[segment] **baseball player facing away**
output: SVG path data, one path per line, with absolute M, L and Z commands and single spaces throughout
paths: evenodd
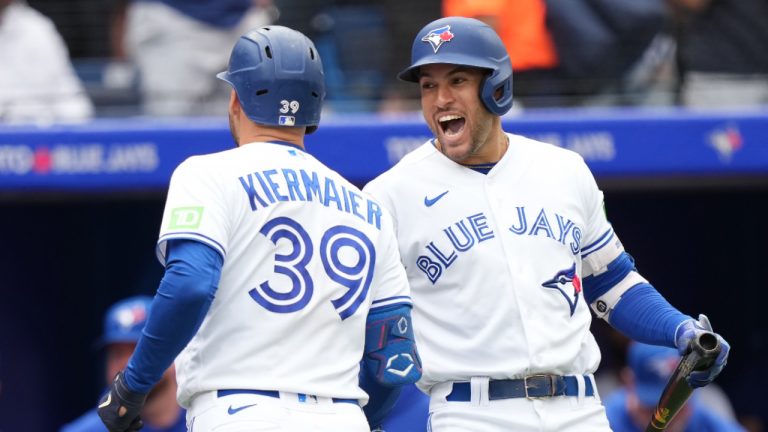
M 399 256 L 392 220 L 377 203 L 303 150 L 304 134 L 316 130 L 325 93 L 321 61 L 312 42 L 299 32 L 279 25 L 250 31 L 234 45 L 228 70 L 218 75 L 233 87 L 229 109 L 230 127 L 238 147 L 224 152 L 188 158 L 173 172 L 156 253 L 166 268 L 140 341 L 125 370 L 119 373 L 99 405 L 99 414 L 110 431 L 137 430 L 141 422 L 138 413 L 147 392 L 175 358 L 179 404 L 187 409 L 187 424 L 190 432 L 219 431 L 369 431 L 362 407 L 369 397 L 359 384 L 360 376 L 389 389 L 419 380 L 421 368 L 414 344 L 410 315 L 411 302 L 407 278 Z
M 419 83 L 423 115 L 435 137 L 403 158 L 398 164 L 365 186 L 393 215 L 402 259 L 410 282 L 414 306 L 414 323 L 424 370 L 418 387 L 430 395 L 430 423 L 432 431 L 529 431 L 610 431 L 592 376 L 600 362 L 600 352 L 590 331 L 590 310 L 632 339 L 687 351 L 692 338 L 708 326 L 674 309 L 639 273 L 607 220 L 603 208 L 603 196 L 584 161 L 574 152 L 502 131 L 500 117 L 512 106 L 512 69 L 506 50 L 493 30 L 478 20 L 449 16 L 426 25 L 413 40 L 412 64 L 399 75 L 400 79 Z M 724 349 L 713 368 L 693 375 L 690 382 L 697 387 L 709 383 L 724 367 L 730 346 L 721 339 Z

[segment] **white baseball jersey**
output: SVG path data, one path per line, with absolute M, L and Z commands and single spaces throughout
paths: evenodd
M 191 157 L 181 164 L 172 176 L 158 244 L 158 256 L 163 263 L 168 239 L 192 239 L 210 246 L 222 255 L 224 263 L 216 295 L 199 331 L 176 359 L 180 405 L 187 407 L 192 396 L 203 391 L 227 389 L 273 390 L 339 398 L 368 399 L 358 385 L 358 365 L 363 353 L 366 315 L 371 307 L 410 303 L 408 282 L 398 254 L 391 217 L 360 190 L 298 147 L 272 143 L 253 143 L 215 154 Z
M 414 305 L 414 329 L 424 368 L 419 386 L 427 391 L 436 383 L 448 381 L 469 381 L 471 377 L 484 376 L 494 379 L 515 378 L 537 373 L 569 375 L 595 372 L 600 360 L 599 348 L 589 330 L 591 316 L 580 287 L 582 277 L 600 272 L 624 250 L 604 215 L 602 194 L 583 160 L 577 153 L 508 133 L 509 149 L 487 176 L 452 161 L 436 150 L 431 140 L 404 157 L 397 165 L 368 184 L 365 189 L 378 199 L 393 215 L 401 255 L 408 274 Z

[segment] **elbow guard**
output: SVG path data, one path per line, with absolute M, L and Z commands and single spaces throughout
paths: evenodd
M 416 349 L 410 311 L 410 306 L 403 305 L 388 308 L 368 314 L 366 329 L 365 348 L 363 358 L 363 365 L 369 375 L 382 385 L 392 387 L 415 383 L 421 378 L 422 366 Z

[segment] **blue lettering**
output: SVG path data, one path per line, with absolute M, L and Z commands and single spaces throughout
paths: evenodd
M 451 251 L 450 255 L 447 256 L 436 247 L 432 241 L 426 247 L 443 265 L 446 269 L 457 259 L 457 255 L 455 251 Z
M 371 200 L 367 200 L 367 222 L 372 225 L 376 226 L 376 228 L 380 230 L 381 216 L 382 214 L 381 209 L 377 203 Z
M 365 218 L 359 211 L 360 204 L 359 200 L 363 198 L 358 194 L 352 191 L 349 191 L 349 195 L 351 203 L 352 211 L 352 213 L 360 218 L 360 219 L 365 220 Z
M 350 213 L 350 205 L 349 201 L 348 192 L 347 190 L 343 185 L 341 186 L 342 190 L 342 194 L 344 202 L 344 211 L 348 213 Z
M 253 212 L 257 210 L 256 202 L 257 200 L 262 207 L 266 207 L 267 205 L 263 200 L 257 193 L 253 182 L 253 178 L 251 174 L 247 174 L 247 182 L 244 177 L 239 177 L 240 182 L 244 189 L 249 199 L 249 203 Z
M 580 250 L 580 242 L 582 237 L 582 233 L 580 228 L 577 226 L 573 228 L 572 233 L 572 237 L 574 241 L 570 243 L 570 247 L 571 251 L 574 255 L 578 254 Z
M 527 222 L 524 207 L 516 207 L 520 226 L 517 227 L 513 225 L 508 229 L 512 232 L 519 235 L 524 234 L 527 230 Z
M 281 169 L 284 176 L 290 197 L 291 201 L 301 200 L 299 201 L 304 201 L 304 198 L 299 188 L 299 184 L 298 177 L 294 170 L 290 169 Z
M 326 178 L 325 181 L 325 189 L 324 193 L 325 197 L 325 201 L 323 203 L 324 206 L 329 207 L 329 203 L 335 200 L 338 210 L 342 210 L 341 202 L 333 180 Z
M 434 284 L 440 277 L 442 273 L 442 269 L 440 265 L 432 260 L 428 257 L 422 255 L 417 258 L 417 267 L 422 271 L 423 271 L 430 281 Z
M 271 177 L 277 174 L 277 170 L 271 169 L 273 170 L 268 170 L 263 172 L 266 179 L 275 197 L 280 201 L 287 201 L 288 197 L 284 195 L 281 195 L 279 191 L 278 192 L 279 185 L 273 181 Z
M 303 182 L 306 193 L 307 201 L 313 201 L 313 195 L 317 195 L 318 202 L 323 202 L 318 177 L 316 172 L 312 172 L 311 178 L 304 170 L 300 170 L 301 177 Z
M 271 203 L 275 203 L 275 200 L 262 177 L 259 172 L 254 172 L 254 176 L 256 177 L 260 184 L 265 194 Z
M 547 219 L 546 214 L 543 208 L 542 208 L 529 234 L 530 235 L 538 235 L 538 230 L 544 230 L 548 237 L 554 239 L 554 235 L 550 225 Z
M 560 231 L 559 241 L 561 244 L 565 244 L 565 238 L 567 234 L 574 225 L 574 221 L 568 220 L 564 223 L 564 218 L 558 214 L 556 214 L 556 217 Z
M 487 219 L 483 212 L 475 215 L 469 216 L 468 219 L 480 243 L 481 242 L 493 238 L 494 234 L 490 227 L 488 227 L 487 223 Z
M 463 220 L 462 220 L 455 224 L 461 232 L 463 236 L 464 242 L 459 241 L 456 235 L 453 231 L 453 227 L 451 226 L 443 230 L 449 238 L 455 249 L 462 252 L 470 249 L 475 243 L 475 239 L 471 235 L 468 229 L 465 225 Z

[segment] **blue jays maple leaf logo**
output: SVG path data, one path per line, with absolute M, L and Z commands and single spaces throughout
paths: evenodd
M 438 50 L 444 43 L 449 42 L 453 39 L 455 35 L 450 31 L 450 24 L 442 27 L 432 30 L 421 39 L 424 42 L 428 42 L 432 47 L 436 54 Z
M 559 291 L 567 301 L 570 308 L 570 315 L 573 316 L 582 288 L 580 279 L 576 273 L 576 266 L 575 262 L 570 268 L 558 271 L 552 279 L 545 281 L 542 285 L 543 287 L 555 289 Z M 573 300 L 571 300 L 571 295 L 567 294 L 566 290 L 573 291 Z

